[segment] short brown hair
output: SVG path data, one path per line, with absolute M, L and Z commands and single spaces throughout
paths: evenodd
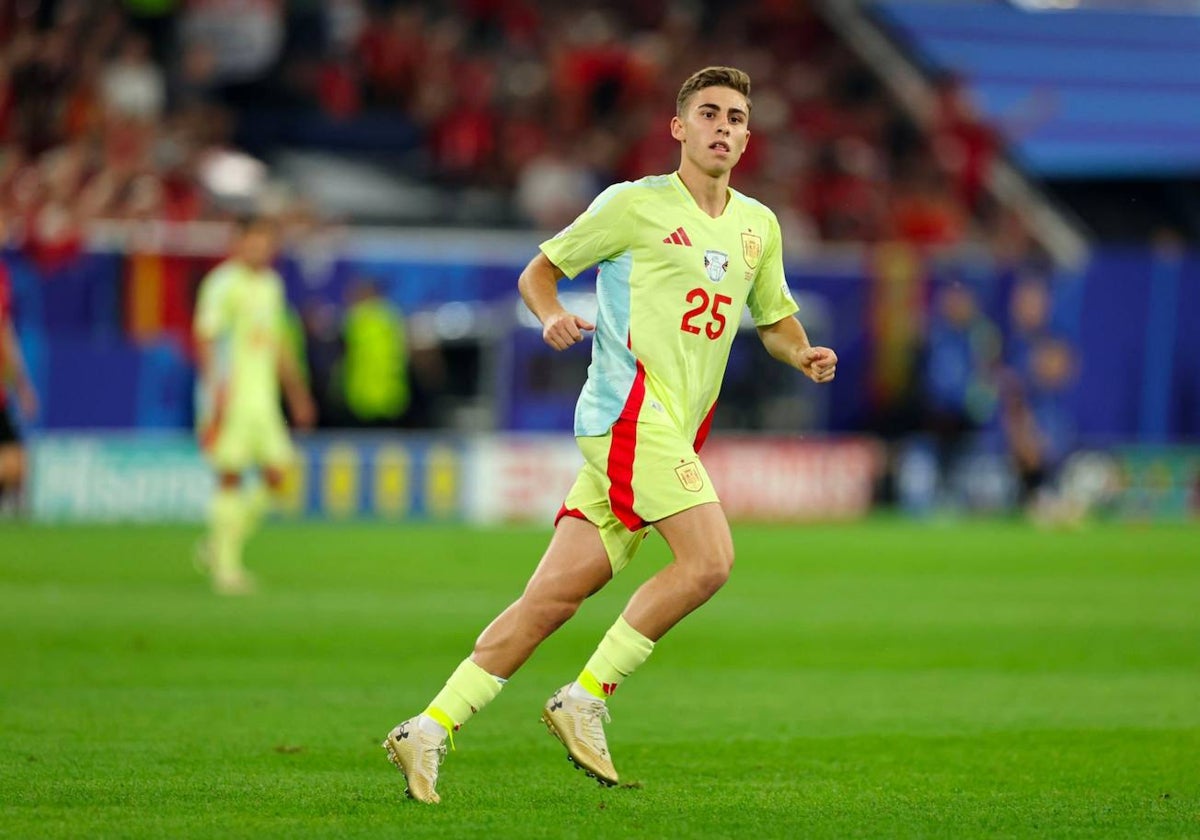
M 686 103 L 691 96 L 702 89 L 715 86 L 733 89 L 745 97 L 748 111 L 751 106 L 750 95 L 751 83 L 749 75 L 740 69 L 721 66 L 710 66 L 693 73 L 683 84 L 677 96 L 677 115 L 682 116 Z

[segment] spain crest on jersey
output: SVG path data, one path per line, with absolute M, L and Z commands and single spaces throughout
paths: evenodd
M 725 252 L 714 250 L 706 250 L 704 253 L 704 264 L 708 278 L 714 283 L 719 282 L 724 276 L 728 268 L 729 262 L 729 257 Z
M 757 268 L 762 251 L 762 241 L 761 237 L 750 232 L 743 232 L 741 235 L 743 247 L 743 257 L 747 267 L 752 269 Z
M 699 492 L 704 486 L 703 479 L 695 462 L 693 460 L 675 468 L 675 472 L 685 490 L 692 492 Z

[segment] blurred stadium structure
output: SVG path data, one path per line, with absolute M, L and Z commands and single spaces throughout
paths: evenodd
M 200 518 L 210 481 L 191 441 L 190 317 L 197 281 L 223 253 L 231 216 L 255 207 L 284 217 L 290 245 L 281 263 L 326 429 L 306 442 L 290 495 L 293 515 L 505 519 L 549 516 L 576 469 L 569 422 L 588 356 L 549 351 L 516 295 L 515 278 L 546 232 L 569 222 L 606 183 L 674 169 L 679 155 L 666 130 L 679 80 L 706 63 L 741 65 L 754 77 L 753 142 L 732 183 L 777 210 L 788 245 L 789 277 L 811 334 L 841 354 L 837 383 L 819 391 L 770 364 L 750 334 L 735 346 L 707 464 L 734 515 L 772 519 L 857 516 L 881 501 L 912 511 L 1030 509 L 1071 518 L 1084 506 L 1131 516 L 1197 516 L 1200 506 L 1200 262 L 1191 245 L 1200 233 L 1200 10 L 1192 3 L 763 0 L 740 4 L 644 0 L 575 5 L 525 0 L 258 2 L 33 0 L 0 4 L 0 210 L 19 333 L 44 406 L 32 423 L 32 514 L 45 520 Z M 404 314 L 411 398 L 402 416 L 367 422 L 348 401 L 346 310 L 366 279 Z M 586 276 L 566 287 L 585 315 L 593 289 Z

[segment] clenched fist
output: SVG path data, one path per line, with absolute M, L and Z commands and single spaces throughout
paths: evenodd
M 800 351 L 798 358 L 798 368 L 807 376 L 815 382 L 822 383 L 831 381 L 835 376 L 837 360 L 837 355 L 832 349 L 824 347 L 810 347 Z
M 595 329 L 595 325 L 569 312 L 563 311 L 547 318 L 543 325 L 543 337 L 546 343 L 557 350 L 563 350 L 583 340 L 582 331 L 590 331 Z

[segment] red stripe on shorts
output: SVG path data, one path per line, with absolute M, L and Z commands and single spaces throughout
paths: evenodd
M 612 437 L 607 468 L 607 474 L 610 482 L 609 497 L 611 509 L 618 519 L 631 531 L 645 527 L 646 523 L 633 511 L 634 495 L 632 486 L 633 470 L 637 439 L 637 420 L 645 395 L 645 370 L 638 360 L 636 376 L 624 409 L 612 428 Z
M 567 508 L 564 502 L 554 520 L 554 526 L 555 528 L 564 517 L 570 517 L 588 521 L 585 515 L 577 509 Z
M 693 446 L 694 451 L 698 454 L 706 441 L 710 433 L 716 406 L 716 402 L 714 401 L 699 428 L 696 435 Z
M 214 446 L 221 433 L 223 427 L 228 399 L 228 388 L 224 386 L 219 386 L 215 395 L 213 411 L 208 423 L 200 430 L 199 445 L 203 451 L 207 451 Z

